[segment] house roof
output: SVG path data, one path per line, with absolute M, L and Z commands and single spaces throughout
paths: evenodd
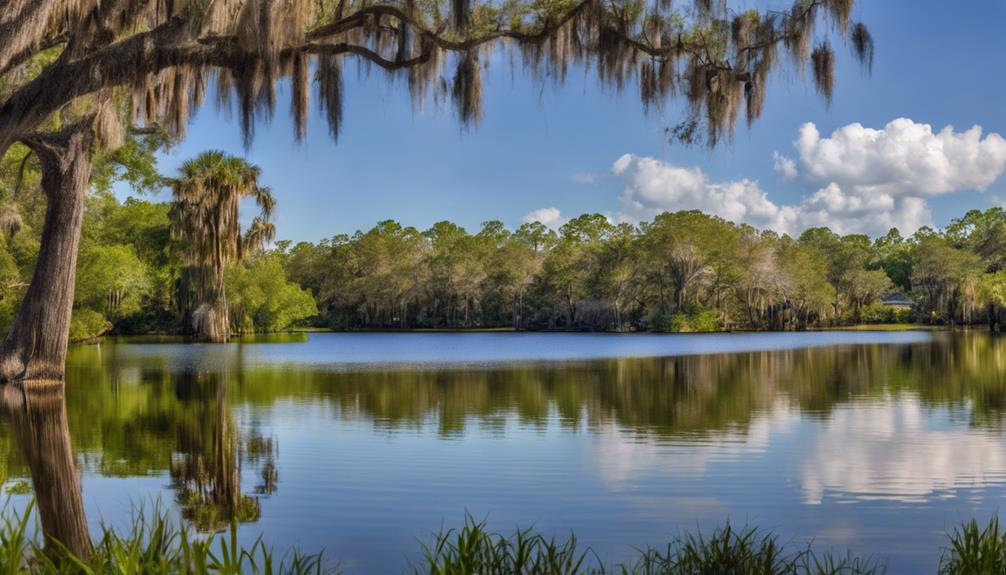
M 914 302 L 902 293 L 901 292 L 889 294 L 881 298 L 880 303 L 886 305 L 914 305 Z

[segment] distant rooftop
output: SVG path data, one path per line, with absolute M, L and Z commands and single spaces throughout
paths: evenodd
M 880 302 L 882 305 L 899 306 L 910 306 L 914 305 L 914 301 L 909 298 L 902 293 L 897 292 L 895 293 L 888 294 L 881 298 Z

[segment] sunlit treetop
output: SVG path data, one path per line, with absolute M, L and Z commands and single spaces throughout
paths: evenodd
M 725 0 L 696 0 L 686 3 L 664 0 L 135 0 L 7 0 L 0 9 L 0 152 L 33 132 L 83 114 L 92 114 L 98 138 L 108 146 L 121 140 L 122 127 L 155 127 L 174 137 L 182 136 L 191 111 L 202 104 L 211 82 L 216 82 L 219 106 L 236 104 L 246 139 L 250 143 L 257 120 L 266 120 L 275 112 L 277 80 L 292 79 L 292 114 L 298 139 L 305 135 L 311 83 L 333 138 L 338 136 L 343 116 L 343 65 L 348 58 L 386 71 L 389 79 L 404 76 L 416 107 L 428 101 L 452 101 L 462 125 L 477 124 L 482 114 L 482 75 L 490 60 L 516 62 L 536 75 L 562 81 L 571 64 L 591 66 L 604 87 L 618 89 L 635 82 L 645 108 L 679 98 L 687 103 L 687 118 L 673 130 L 673 137 L 687 142 L 702 141 L 711 146 L 732 133 L 741 114 L 750 123 L 761 115 L 770 71 L 782 61 L 801 69 L 809 66 L 818 91 L 827 101 L 833 96 L 835 56 L 830 39 L 839 38 L 867 68 L 873 63 L 873 40 L 864 24 L 851 21 L 854 0 L 799 0 L 789 9 L 778 11 L 734 11 Z M 514 58 L 490 59 L 492 50 L 508 50 Z

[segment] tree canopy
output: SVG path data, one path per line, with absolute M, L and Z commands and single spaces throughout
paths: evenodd
M 829 102 L 833 92 L 835 57 L 828 30 L 834 30 L 867 68 L 873 64 L 873 40 L 865 24 L 852 21 L 854 0 L 798 0 L 784 11 L 734 10 L 725 1 L 695 0 L 691 4 L 669 1 L 620 0 L 490 1 L 464 0 L 181 0 L 170 2 L 148 0 L 10 0 L 0 10 L 0 154 L 16 141 L 69 117 L 92 111 L 98 139 L 114 147 L 121 141 L 122 127 L 156 126 L 175 136 L 183 135 L 190 112 L 203 103 L 209 81 L 215 82 L 218 104 L 227 107 L 236 101 L 246 139 L 252 138 L 256 120 L 268 118 L 276 105 L 276 80 L 289 76 L 292 87 L 291 105 L 298 138 L 305 134 L 312 67 L 319 101 L 334 137 L 338 135 L 343 115 L 342 68 L 347 57 L 385 70 L 390 77 L 403 76 L 417 106 L 432 98 L 452 101 L 463 124 L 477 122 L 481 115 L 481 74 L 496 49 L 509 50 L 530 72 L 562 81 L 573 62 L 592 66 L 601 84 L 618 89 L 634 81 L 645 106 L 658 105 L 679 94 L 689 105 L 689 117 L 675 128 L 674 136 L 691 142 L 705 135 L 711 145 L 732 131 L 742 112 L 750 123 L 762 113 L 770 72 L 787 52 L 796 67 L 809 66 L 818 91 Z

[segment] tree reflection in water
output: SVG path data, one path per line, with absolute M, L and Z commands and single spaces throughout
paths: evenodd
M 72 431 L 77 457 L 87 471 L 103 477 L 168 477 L 183 515 L 201 530 L 218 530 L 232 521 L 255 521 L 262 514 L 258 498 L 276 491 L 278 444 L 270 428 L 274 406 L 368 426 L 378 435 L 420 432 L 454 438 L 476 430 L 508 434 L 510 421 L 530 430 L 555 426 L 577 433 L 599 435 L 617 433 L 619 442 L 677 443 L 684 450 L 726 438 L 744 440 L 765 414 L 780 410 L 820 424 L 844 453 L 855 454 L 863 438 L 840 425 L 852 414 L 895 401 L 917 405 L 920 414 L 937 407 L 963 427 L 999 434 L 1006 420 L 1006 339 L 966 332 L 913 345 L 865 345 L 677 357 L 510 364 L 476 368 L 425 367 L 344 371 L 302 363 L 243 359 L 240 345 L 213 347 L 110 344 L 71 348 L 64 402 L 62 385 L 4 389 L 4 414 L 14 433 L 0 432 L 0 468 L 7 467 L 11 477 L 32 475 L 46 533 L 85 548 L 87 544 L 78 474 L 68 431 Z M 817 478 L 823 492 L 844 489 L 822 465 Z M 4 454 L 3 441 L 15 440 L 22 455 Z M 862 457 L 837 468 L 840 474 L 861 467 Z M 971 473 L 999 474 L 986 460 Z M 956 477 L 949 475 L 936 485 L 957 485 Z M 312 449 L 322 449 L 328 438 L 318 437 Z M 816 490 L 807 488 L 807 500 L 817 500 Z M 877 479 L 889 486 L 892 472 Z M 824 443 L 822 457 L 835 455 Z
M 277 488 L 278 477 L 275 464 L 273 440 L 254 433 L 242 441 L 234 422 L 227 399 L 229 380 L 226 372 L 206 372 L 184 371 L 175 378 L 175 392 L 187 417 L 179 420 L 175 433 L 175 451 L 171 456 L 170 473 L 177 501 L 182 508 L 182 515 L 201 531 L 217 531 L 226 528 L 232 521 L 248 522 L 257 520 L 261 514 L 258 496 L 245 495 L 241 489 L 242 462 L 258 467 L 263 482 L 253 490 L 257 495 L 273 493 Z
M 70 440 L 64 394 L 64 383 L 60 381 L 46 382 L 34 381 L 2 385 L 2 413 L 10 425 L 20 452 L 30 471 L 39 513 L 46 538 L 46 551 L 54 554 L 60 549 L 53 541 L 58 541 L 78 557 L 88 557 L 91 547 L 82 500 L 80 478 Z
M 164 450 L 150 455 L 166 457 L 166 462 L 153 467 L 167 468 L 182 516 L 200 531 L 217 531 L 226 528 L 232 521 L 245 522 L 258 520 L 260 513 L 259 496 L 276 492 L 278 481 L 275 459 L 276 441 L 253 430 L 243 438 L 235 425 L 227 400 L 228 377 L 226 373 L 186 372 L 172 378 L 172 418 L 161 418 L 155 428 L 160 432 L 168 431 L 174 440 Z M 3 419 L 9 424 L 20 461 L 5 461 L 10 474 L 30 476 L 46 541 L 47 552 L 56 553 L 61 548 L 52 542 L 58 541 L 78 557 L 88 557 L 91 546 L 82 499 L 80 474 L 69 431 L 64 382 L 55 381 L 0 385 Z M 260 478 L 251 495 L 243 494 L 241 487 L 242 463 L 248 463 Z M 128 443 L 130 428 L 125 426 L 108 431 Z M 116 463 L 107 467 L 116 474 L 136 466 Z M 88 449 L 85 442 L 82 456 L 86 461 Z M 141 427 L 149 428 L 151 421 L 140 422 Z M 120 387 L 117 391 L 128 397 L 128 391 Z

